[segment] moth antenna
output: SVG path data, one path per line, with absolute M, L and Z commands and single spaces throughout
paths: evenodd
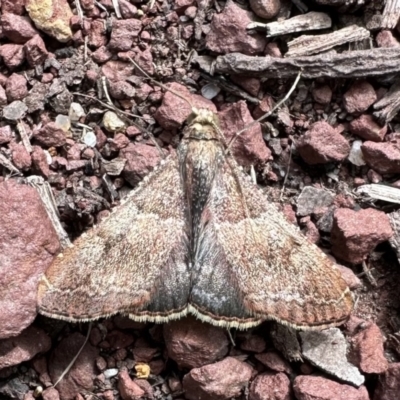
M 124 111 L 117 108 L 116 106 L 108 104 L 100 100 L 95 97 L 80 93 L 76 92 L 72 92 L 73 95 L 75 95 L 87 98 L 96 101 L 103 106 L 108 109 L 116 112 L 130 117 L 146 120 L 141 116 Z
M 132 118 L 136 118 L 140 119 L 145 120 L 143 117 L 138 115 L 134 114 L 121 110 L 115 106 L 113 105 L 108 104 L 100 100 L 95 97 L 90 96 L 76 92 L 73 92 L 72 94 L 83 97 L 91 99 L 96 101 L 105 107 L 115 112 Z M 140 130 L 148 135 L 155 146 L 162 156 L 165 159 L 165 155 L 163 151 L 156 141 L 154 136 L 153 133 L 133 121 L 129 122 Z
M 273 114 L 275 110 L 279 108 L 282 104 L 286 102 L 293 92 L 297 86 L 302 74 L 302 71 L 300 71 L 297 76 L 292 86 L 283 99 L 282 99 L 269 111 L 256 120 L 252 122 L 236 133 L 232 138 L 229 143 L 227 147 L 226 152 L 227 154 L 229 152 L 234 142 L 241 133 L 242 133 L 256 124 L 267 118 L 272 114 Z
M 92 326 L 92 322 L 89 322 L 89 325 L 87 334 L 84 342 L 72 360 L 57 380 L 53 387 L 57 387 L 56 386 L 64 377 L 69 371 L 74 364 L 81 353 L 83 349 L 87 343 L 90 335 Z
M 191 108 L 192 109 L 194 109 L 194 107 L 190 101 L 186 98 L 163 84 L 157 81 L 145 72 L 131 57 L 127 57 L 135 67 L 136 68 L 148 79 L 155 84 L 166 90 L 170 92 L 179 98 L 185 101 Z

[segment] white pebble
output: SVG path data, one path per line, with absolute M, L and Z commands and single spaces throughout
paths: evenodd
M 57 114 L 55 121 L 56 125 L 60 128 L 65 132 L 67 132 L 70 130 L 71 126 L 71 122 L 68 116 L 60 114 L 58 116 Z
M 80 103 L 72 102 L 69 109 L 69 117 L 71 122 L 78 122 L 81 117 L 85 116 L 85 112 L 83 108 Z
M 97 143 L 97 138 L 94 132 L 90 130 L 83 135 L 82 139 L 83 143 L 90 147 L 95 147 Z
M 357 166 L 361 166 L 366 165 L 361 149 L 362 141 L 360 140 L 355 140 L 352 144 L 352 146 L 348 158 L 351 163 Z
M 111 369 L 106 369 L 103 373 L 105 378 L 108 379 L 109 379 L 118 375 L 118 371 L 119 372 L 117 368 L 109 368 Z
M 217 96 L 221 90 L 218 86 L 212 83 L 208 83 L 210 84 L 207 84 L 201 88 L 201 93 L 203 97 L 210 100 Z

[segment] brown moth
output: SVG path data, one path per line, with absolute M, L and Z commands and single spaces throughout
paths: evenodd
M 120 313 L 138 321 L 166 322 L 190 314 L 216 326 L 246 328 L 259 324 L 265 320 L 274 320 L 292 327 L 304 329 L 320 329 L 341 324 L 348 318 L 353 306 L 351 293 L 336 266 L 318 247 L 311 243 L 285 218 L 241 169 L 226 149 L 215 114 L 210 111 L 193 109 L 176 154 L 169 156 L 133 190 L 122 204 L 114 209 L 110 216 L 78 239 L 54 260 L 39 285 L 38 298 L 40 314 L 69 321 L 88 321 Z

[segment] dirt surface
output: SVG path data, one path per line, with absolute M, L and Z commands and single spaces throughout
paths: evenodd
M 301 79 L 289 99 L 268 118 L 243 133 L 234 145 L 233 154 L 249 173 L 254 167 L 257 182 L 293 223 L 298 225 L 305 235 L 344 266 L 343 275 L 354 293 L 355 309 L 348 323 L 340 328 L 348 342 L 348 358 L 366 378 L 360 388 L 305 359 L 291 358 L 273 334 L 275 327 L 269 322 L 247 332 L 225 331 L 188 318 L 165 325 L 141 324 L 120 316 L 93 323 L 89 341 L 68 375 L 55 388 L 51 387 L 83 344 L 89 324 L 72 324 L 36 315 L 35 302 L 37 281 L 57 251 L 57 238 L 47 219 L 35 190 L 24 185 L 25 179 L 36 174 L 50 184 L 63 228 L 73 240 L 102 220 L 162 159 L 155 143 L 166 153 L 175 151 L 190 107 L 180 98 L 156 85 L 131 64 L 132 58 L 146 73 L 191 101 L 196 106 L 218 111 L 222 128 L 227 138 L 264 114 L 288 93 L 295 79 L 253 77 L 245 74 L 209 76 L 195 60 L 199 56 L 215 57 L 236 52 L 259 57 L 284 58 L 292 40 L 303 35 L 317 36 L 355 25 L 368 31 L 368 38 L 326 49 L 340 54 L 353 51 L 400 48 L 398 14 L 382 15 L 384 8 L 380 1 L 316 1 L 304 6 L 310 11 L 324 13 L 332 24 L 328 27 L 266 37 L 265 29 L 245 30 L 250 22 L 282 22 L 306 12 L 302 1 L 257 1 L 157 0 L 143 3 L 138 0 L 49 0 L 1 0 L 0 49 L 0 243 L 4 296 L 0 303 L 0 398 L 30 399 L 41 396 L 45 399 L 226 399 L 236 397 L 246 399 L 397 399 L 400 392 L 400 269 L 396 253 L 387 240 L 398 233 L 387 215 L 399 209 L 395 203 L 369 199 L 355 192 L 358 187 L 371 183 L 400 187 L 400 123 L 397 113 L 398 73 L 382 74 L 383 57 L 379 71 L 364 77 Z

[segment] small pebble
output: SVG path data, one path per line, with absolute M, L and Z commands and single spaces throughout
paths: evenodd
M 71 103 L 69 111 L 69 118 L 71 122 L 78 122 L 81 117 L 85 116 L 85 112 L 83 108 L 79 103 L 74 102 L 72 103 Z
M 85 132 L 82 138 L 83 143 L 90 147 L 95 147 L 97 143 L 97 138 L 94 132 L 90 130 Z
M 7 106 L 3 108 L 3 117 L 9 120 L 15 121 L 19 119 L 23 118 L 28 109 L 28 107 L 21 101 L 20 100 L 16 100 L 11 103 Z
M 108 379 L 109 379 L 118 375 L 118 371 L 119 372 L 117 368 L 109 368 L 111 369 L 106 369 L 103 373 L 105 378 Z
M 110 132 L 116 132 L 121 130 L 125 128 L 125 124 L 117 115 L 117 114 L 111 111 L 108 111 L 104 114 L 103 119 L 103 123 L 105 128 Z
M 71 126 L 71 122 L 68 116 L 60 114 L 59 113 L 56 117 L 55 121 L 56 125 L 60 128 L 65 132 L 67 132 L 70 130 Z
M 207 99 L 210 100 L 217 96 L 220 93 L 221 89 L 216 85 L 212 83 L 209 83 L 202 87 L 201 92 L 202 96 Z
M 362 142 L 361 140 L 357 140 L 352 143 L 352 144 L 350 152 L 348 157 L 349 161 L 354 165 L 359 166 L 367 165 L 364 159 L 363 154 L 361 150 Z

